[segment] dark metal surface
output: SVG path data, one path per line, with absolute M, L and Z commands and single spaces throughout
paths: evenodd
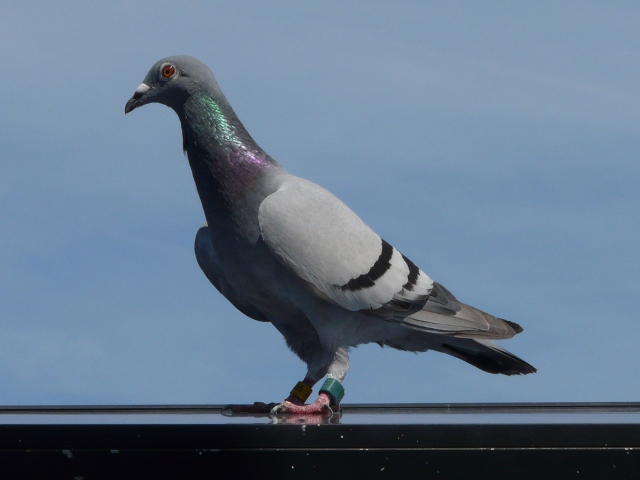
M 229 415 L 221 405 L 150 406 L 0 406 L 0 478 L 61 478 L 89 480 L 95 478 L 280 478 L 439 478 L 446 479 L 489 478 L 493 479 L 640 478 L 640 403 L 532 403 L 528 404 L 445 404 L 345 405 L 340 415 L 329 416 L 261 415 Z
M 640 429 L 639 425 L 609 424 L 541 424 L 409 425 L 282 425 L 246 424 L 226 425 L 212 424 L 198 425 L 188 424 L 144 425 L 132 424 L 110 425 L 4 425 L 0 426 L 0 449 L 208 449 L 367 449 L 466 448 L 640 448 Z
M 75 451 L 22 451 L 5 457 L 0 451 L 0 463 L 4 478 L 11 479 L 125 480 L 158 479 L 239 479 L 243 480 L 264 479 L 293 479 L 300 480 L 323 479 L 432 479 L 455 480 L 478 479 L 503 480 L 556 480 L 579 479 L 599 480 L 622 479 L 634 480 L 638 478 L 640 456 L 637 451 L 611 450 L 510 450 L 506 449 L 484 450 L 336 450 L 229 450 L 225 451 L 195 450 Z
M 569 413 L 640 413 L 640 402 L 545 402 L 541 403 L 481 403 L 387 404 L 342 404 L 343 413 L 387 415 L 406 414 L 458 413 L 473 414 L 508 413 L 552 413 L 556 414 Z M 220 414 L 225 410 L 226 405 L 72 405 L 31 406 L 18 405 L 14 406 L 0 406 L 0 415 L 7 414 L 98 414 L 102 413 L 115 414 L 184 414 L 197 413 Z

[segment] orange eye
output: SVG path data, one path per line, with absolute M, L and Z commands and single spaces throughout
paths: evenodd
M 171 65 L 167 65 L 163 67 L 162 72 L 163 77 L 168 78 L 172 77 L 175 73 L 175 67 Z

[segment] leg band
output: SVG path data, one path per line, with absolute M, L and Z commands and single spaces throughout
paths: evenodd
M 327 393 L 331 397 L 332 405 L 339 405 L 344 396 L 345 392 L 344 388 L 340 382 L 337 379 L 329 377 L 325 381 L 320 390 L 321 393 Z
M 291 391 L 290 394 L 304 403 L 308 399 L 312 392 L 312 388 L 303 382 L 299 381 Z

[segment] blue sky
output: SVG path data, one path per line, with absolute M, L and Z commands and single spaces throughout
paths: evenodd
M 273 327 L 242 317 L 208 284 L 193 256 L 193 240 L 203 216 L 182 146 L 178 119 L 168 108 L 153 104 L 124 117 L 123 106 L 155 60 L 171 54 L 193 54 L 211 67 L 233 107 L 259 144 L 292 173 L 314 180 L 340 197 L 382 236 L 463 301 L 523 325 L 525 332 L 501 344 L 537 367 L 539 373 L 523 377 L 491 376 L 451 357 L 432 352 L 416 355 L 365 345 L 352 351 L 345 402 L 632 401 L 640 397 L 640 324 L 637 311 L 640 300 L 640 134 L 640 6 L 632 2 L 322 2 L 115 2 L 102 5 L 38 2 L 5 4 L 0 22 L 3 68 L 0 124 L 0 404 L 221 403 L 281 400 L 306 370 Z

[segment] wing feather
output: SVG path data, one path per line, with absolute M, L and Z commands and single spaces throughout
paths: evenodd
M 399 252 L 383 240 L 340 200 L 327 191 L 312 182 L 289 175 L 282 183 L 279 189 L 264 200 L 259 209 L 259 221 L 262 237 L 271 250 L 289 267 L 303 279 L 312 284 L 334 302 L 350 310 L 407 310 L 415 306 L 419 309 L 426 300 L 432 287 L 432 280 Z
M 458 301 L 452 293 L 439 283 L 434 282 L 432 291 L 422 309 L 407 316 L 396 316 L 389 321 L 411 328 L 432 333 L 453 335 L 460 338 L 489 339 L 504 339 L 509 338 L 522 331 L 520 325 L 493 316 L 476 308 Z

